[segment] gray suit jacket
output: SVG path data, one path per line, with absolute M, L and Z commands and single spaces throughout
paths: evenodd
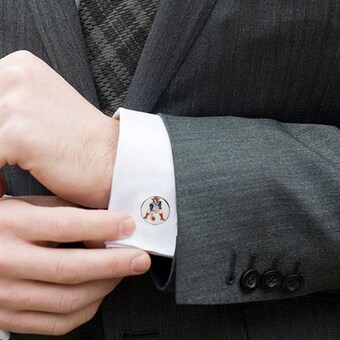
M 340 306 L 335 289 L 340 288 L 340 139 L 339 126 L 340 105 L 338 85 L 340 74 L 339 49 L 340 9 L 338 0 L 259 1 L 249 0 L 161 0 L 158 12 L 126 99 L 126 108 L 161 114 L 168 130 L 172 145 L 175 165 L 179 228 L 175 261 L 154 258 L 152 273 L 154 283 L 149 275 L 125 280 L 104 302 L 101 312 L 89 323 L 62 338 L 67 339 L 261 339 L 338 339 L 340 332 Z M 19 49 L 30 50 L 48 63 L 92 103 L 98 105 L 96 93 L 88 64 L 74 0 L 0 0 L 0 57 Z M 50 194 L 28 174 L 14 166 L 3 169 L 9 184 L 9 195 Z M 259 281 L 271 269 L 279 271 L 273 282 L 279 285 L 274 289 L 265 288 L 274 279 Z M 280 274 L 285 278 L 293 273 L 299 277 L 282 284 Z M 15 335 L 13 339 L 40 339 L 36 336 Z

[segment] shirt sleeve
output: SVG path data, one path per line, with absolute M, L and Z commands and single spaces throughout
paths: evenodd
M 4 330 L 0 330 L 0 340 L 9 340 L 11 336 L 10 337 L 10 333 Z
M 109 210 L 126 212 L 135 218 L 137 227 L 135 233 L 130 237 L 123 240 L 106 242 L 107 248 L 118 247 L 135 247 L 143 249 L 153 254 L 168 257 L 173 257 L 175 251 L 177 231 L 177 220 L 176 197 L 174 168 L 170 140 L 163 121 L 159 116 L 120 108 L 114 115 L 114 119 L 120 119 L 120 128 L 119 139 L 109 206 Z

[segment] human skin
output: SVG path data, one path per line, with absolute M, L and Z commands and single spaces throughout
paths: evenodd
M 19 51 L 0 60 L 0 167 L 6 164 L 16 165 L 28 171 L 40 182 L 59 197 L 28 197 L 0 199 L 0 291 L 0 328 L 19 333 L 29 333 L 51 335 L 63 335 L 91 319 L 99 307 L 104 297 L 114 289 L 123 277 L 142 274 L 150 268 L 150 258 L 146 252 L 136 249 L 66 249 L 54 248 L 57 243 L 82 242 L 95 246 L 106 240 L 122 239 L 134 232 L 135 222 L 126 214 L 109 212 L 105 210 L 89 210 L 78 206 L 107 209 L 119 132 L 119 122 L 104 115 L 86 100 L 49 66 L 29 52 Z M 0 194 L 5 192 L 4 182 L 0 178 Z
M 128 215 L 99 210 L 87 210 L 75 207 L 56 197 L 25 197 L 21 198 L 0 199 L 0 279 L 0 328 L 17 333 L 29 333 L 51 335 L 60 335 L 65 334 L 91 319 L 98 309 L 104 297 L 114 289 L 123 277 L 142 274 L 149 269 L 150 261 L 149 255 L 139 249 L 67 249 L 53 248 L 57 243 L 72 242 L 86 240 L 121 239 L 132 233 L 134 229 L 134 223 Z
M 56 195 L 65 199 L 83 206 L 97 208 L 107 208 L 109 199 L 114 165 L 119 135 L 119 122 L 115 119 L 109 118 L 92 105 L 84 98 L 58 74 L 44 62 L 29 52 L 21 51 L 10 54 L 0 60 L 0 167 L 6 164 L 17 165 L 23 169 L 27 170 L 40 182 Z

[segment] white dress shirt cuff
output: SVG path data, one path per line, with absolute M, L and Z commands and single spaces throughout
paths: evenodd
M 162 119 L 156 115 L 133 111 L 120 108 L 113 117 L 120 120 L 120 126 L 119 139 L 116 160 L 114 168 L 113 181 L 109 206 L 109 210 L 126 212 L 136 219 L 136 232 L 130 237 L 123 240 L 106 242 L 107 248 L 126 246 L 140 248 L 154 254 L 169 257 L 173 257 L 175 251 L 177 231 L 177 221 L 176 198 L 174 168 L 170 140 Z
M 9 340 L 11 336 L 9 332 L 2 330 L 0 330 L 0 340 Z

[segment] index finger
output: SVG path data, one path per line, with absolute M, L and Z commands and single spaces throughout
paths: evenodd
M 1 272 L 7 276 L 19 279 L 48 282 L 62 284 L 77 284 L 85 282 L 116 278 L 120 278 L 133 275 L 140 275 L 149 269 L 151 263 L 149 255 L 145 252 L 141 250 L 132 248 L 108 249 L 64 249 L 46 248 L 28 245 L 20 254 L 13 251 L 12 263 L 8 264 L 6 270 Z
M 7 220 L 11 220 L 11 228 L 14 228 L 17 236 L 29 241 L 48 241 L 61 243 L 97 240 L 115 240 L 130 236 L 135 229 L 135 222 L 130 216 L 124 213 L 115 212 L 115 213 L 104 210 L 88 210 L 80 208 L 70 207 L 44 207 L 36 206 L 15 200 L 11 200 L 1 204 L 7 204 L 6 211 Z M 17 213 L 20 208 L 20 214 Z

